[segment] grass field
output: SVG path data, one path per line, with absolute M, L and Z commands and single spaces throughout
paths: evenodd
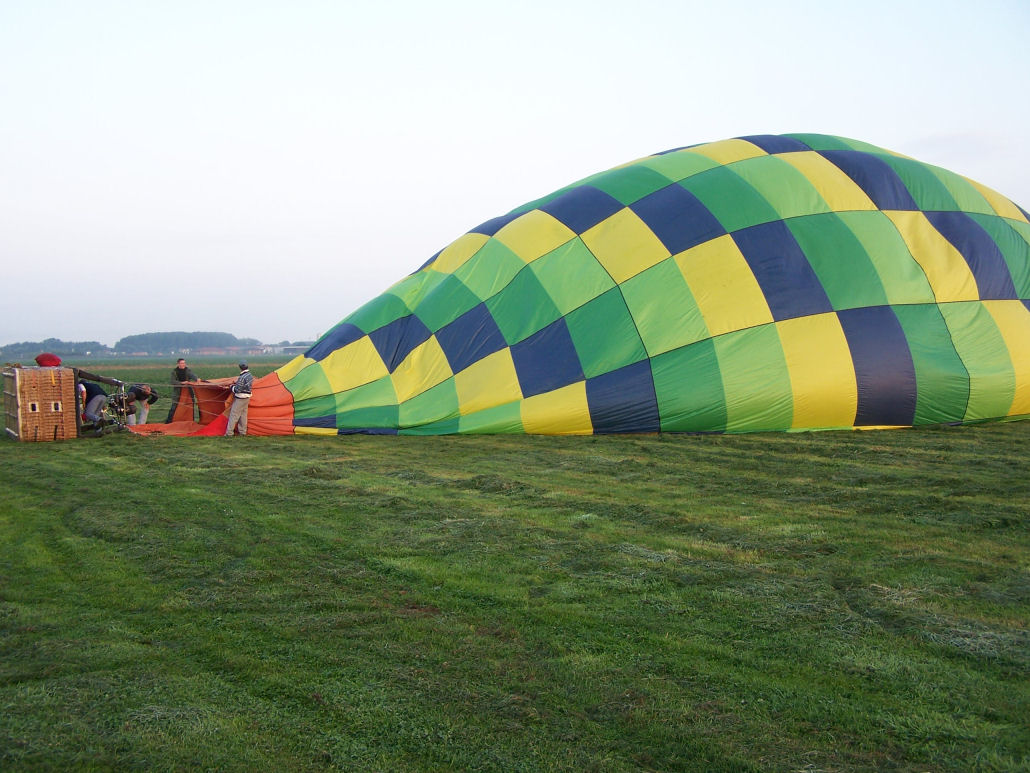
M 1030 765 L 1030 483 L 1025 469 L 1030 422 L 910 431 L 719 436 L 534 437 L 146 438 L 123 434 L 52 444 L 0 444 L 0 769 L 629 771 L 634 770 L 1027 770 Z M 159 382 L 170 365 L 126 366 L 125 379 Z M 209 368 L 190 362 L 200 376 L 233 375 L 231 362 Z

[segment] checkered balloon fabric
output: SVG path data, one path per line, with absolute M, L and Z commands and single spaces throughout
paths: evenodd
M 299 433 L 491 433 L 748 432 L 962 423 L 1030 414 L 1030 226 L 1026 212 L 1000 194 L 957 174 L 857 141 L 824 135 L 792 134 L 744 137 L 661 152 L 584 179 L 469 230 L 412 273 L 338 323 L 309 350 L 276 373 L 292 400 L 292 431 Z

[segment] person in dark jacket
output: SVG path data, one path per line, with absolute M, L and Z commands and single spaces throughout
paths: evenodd
M 79 380 L 79 388 L 83 418 L 87 421 L 103 425 L 104 421 L 103 412 L 107 405 L 109 396 L 97 383 L 85 380 Z
M 233 401 L 230 409 L 225 436 L 232 436 L 238 425 L 239 434 L 244 437 L 247 433 L 247 416 L 253 385 L 253 377 L 246 362 L 240 362 L 239 367 L 241 372 L 231 386 L 233 394 Z
M 188 367 L 184 358 L 179 358 L 175 367 L 172 372 L 172 379 L 173 383 L 185 384 L 191 382 L 197 382 L 199 380 L 192 370 Z M 173 389 L 172 403 L 165 423 L 171 423 L 179 403 L 184 388 L 189 390 L 189 394 L 192 400 L 193 405 L 196 406 L 196 398 L 195 393 L 192 388 L 177 386 Z
M 129 401 L 134 407 L 134 413 L 127 416 L 127 422 L 129 425 L 146 424 L 148 417 L 150 406 L 157 401 L 159 397 L 148 384 L 133 384 L 126 391 Z

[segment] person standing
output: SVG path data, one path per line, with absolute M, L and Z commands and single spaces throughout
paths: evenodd
M 250 399 L 252 395 L 253 377 L 246 362 L 239 362 L 240 374 L 231 386 L 233 400 L 230 408 L 225 436 L 232 436 L 238 427 L 240 436 L 245 436 L 247 432 L 247 416 Z
M 193 371 L 188 367 L 184 358 L 179 358 L 175 367 L 172 372 L 172 382 L 182 384 L 199 381 Z M 175 386 L 172 397 L 172 403 L 165 423 L 171 423 L 179 403 L 184 387 L 180 386 Z M 193 404 L 196 405 L 196 398 L 195 393 L 192 388 L 187 387 Z

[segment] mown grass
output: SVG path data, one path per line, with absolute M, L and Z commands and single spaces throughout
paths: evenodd
M 1030 764 L 1030 550 L 1026 451 L 1030 423 L 910 431 L 757 436 L 208 438 L 108 437 L 51 444 L 0 444 L 0 767 L 13 769 L 438 770 L 1022 770 Z

